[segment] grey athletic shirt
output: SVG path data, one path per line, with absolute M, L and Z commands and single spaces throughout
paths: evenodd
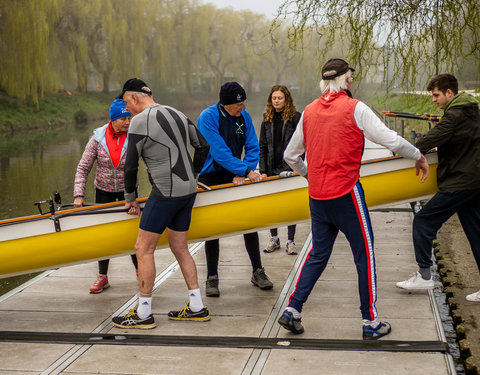
M 181 112 L 171 107 L 156 104 L 146 108 L 144 111 L 133 117 L 128 131 L 129 137 L 125 167 L 125 198 L 128 203 L 135 201 L 135 189 L 140 156 L 146 165 L 152 188 L 150 196 L 157 199 L 171 199 L 184 198 L 196 193 L 197 186 L 196 179 L 201 170 L 209 150 L 209 146 L 194 124 Z M 192 161 L 189 151 L 190 145 L 195 149 L 194 157 Z

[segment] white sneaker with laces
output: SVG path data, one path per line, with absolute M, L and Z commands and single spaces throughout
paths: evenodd
M 408 279 L 404 281 L 398 282 L 397 281 L 396 286 L 399 288 L 410 290 L 418 290 L 433 289 L 434 287 L 434 282 L 431 278 L 428 280 L 423 279 L 420 273 L 418 271 L 413 273 L 412 273 Z
M 297 253 L 295 242 L 291 241 L 287 241 L 286 246 L 286 251 L 288 255 L 296 255 Z
M 272 237 L 264 250 L 265 253 L 270 253 L 280 249 L 280 242 L 278 238 L 276 239 Z
M 468 295 L 466 296 L 466 300 L 473 302 L 480 302 L 480 290 L 476 292 Z

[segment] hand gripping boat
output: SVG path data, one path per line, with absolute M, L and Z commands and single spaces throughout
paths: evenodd
M 51 213 L 0 221 L 0 278 L 127 254 L 133 252 L 140 218 L 126 214 L 123 201 L 68 210 L 56 211 L 52 209 Z M 307 182 L 303 177 L 295 175 L 286 178 L 272 177 L 258 183 L 249 183 L 240 186 L 222 185 L 214 187 L 210 190 L 199 190 L 192 214 L 192 220 L 188 236 L 189 241 L 197 241 L 304 221 L 310 219 Z M 422 183 L 416 174 L 413 161 L 399 157 L 391 157 L 362 162 L 360 177 L 369 209 L 397 202 L 409 202 L 430 197 L 437 191 L 436 176 L 437 154 L 429 154 L 430 174 L 426 182 Z M 163 234 L 157 247 L 168 247 L 167 233 Z M 139 199 L 143 207 L 146 198 Z

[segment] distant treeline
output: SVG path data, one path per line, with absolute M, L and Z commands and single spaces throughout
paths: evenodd
M 217 8 L 211 4 L 203 5 L 197 0 L 15 0 L 0 0 L 0 93 L 36 103 L 43 94 L 61 89 L 108 92 L 119 89 L 125 80 L 132 77 L 143 78 L 156 92 L 215 93 L 223 81 L 235 79 L 243 83 L 248 91 L 256 91 L 276 83 L 285 83 L 301 90 L 301 94 L 312 91 L 318 84 L 315 54 L 319 47 L 319 37 L 312 33 L 311 37 L 304 40 L 303 51 L 296 54 L 288 45 L 287 30 L 280 27 L 270 34 L 271 20 L 262 15 L 251 12 Z

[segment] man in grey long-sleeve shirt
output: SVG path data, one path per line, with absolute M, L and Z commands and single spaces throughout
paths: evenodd
M 174 320 L 182 320 L 205 321 L 210 320 L 209 312 L 203 304 L 199 287 L 196 266 L 194 261 L 188 250 L 187 235 L 190 224 L 191 214 L 196 194 L 196 177 L 200 172 L 209 150 L 209 146 L 195 126 L 184 114 L 173 108 L 155 103 L 150 88 L 141 80 L 134 78 L 126 82 L 120 95 L 126 103 L 128 110 L 135 116 L 131 122 L 125 167 L 125 206 L 129 214 L 140 215 L 140 207 L 135 198 L 135 186 L 137 177 L 139 157 L 143 159 L 147 167 L 152 190 L 143 210 L 135 250 L 138 261 L 139 300 L 137 309 L 133 309 L 125 315 L 112 318 L 114 325 L 121 328 L 133 328 L 148 329 L 156 327 L 151 313 L 152 293 L 156 272 L 155 267 L 154 252 L 158 241 L 164 230 L 168 228 L 169 245 L 179 264 L 188 288 L 189 302 L 184 309 L 177 311 L 169 311 L 168 318 Z M 193 163 L 189 152 L 190 145 L 196 148 Z

